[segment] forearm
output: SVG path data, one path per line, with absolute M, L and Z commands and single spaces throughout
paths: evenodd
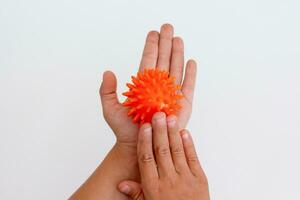
M 70 200 L 86 199 L 90 200 L 99 199 L 113 199 L 117 200 L 128 199 L 125 195 L 121 194 L 117 189 L 117 185 L 123 180 L 128 179 L 134 180 L 138 180 L 139 178 L 138 168 L 136 154 L 136 148 L 122 144 L 116 143 L 109 153 L 103 161 L 94 172 L 88 179 L 70 198 Z

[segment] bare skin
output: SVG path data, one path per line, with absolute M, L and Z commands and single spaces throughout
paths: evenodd
M 165 113 L 156 113 L 153 118 L 152 124 L 144 124 L 141 128 L 139 133 L 137 149 L 138 160 L 141 177 L 141 184 L 130 180 L 124 181 L 119 184 L 120 191 L 127 195 L 133 200 L 203 200 L 209 200 L 208 186 L 206 177 L 200 165 L 192 139 L 189 133 L 185 130 L 179 131 L 178 121 L 176 116 L 170 116 L 166 119 Z
M 139 129 L 137 124 L 133 124 L 131 118 L 127 116 L 128 108 L 123 106 L 118 100 L 117 91 L 117 80 L 115 75 L 110 71 L 106 71 L 103 75 L 103 80 L 100 89 L 100 94 L 103 111 L 103 115 L 116 137 L 116 143 L 110 152 L 102 163 L 88 179 L 69 199 L 81 199 L 104 199 L 128 199 L 127 196 L 118 191 L 117 186 L 120 181 L 127 179 L 139 181 L 140 177 L 137 159 L 137 137 Z M 157 68 L 167 70 L 171 75 L 176 77 L 176 84 L 182 85 L 181 93 L 185 97 L 180 100 L 182 108 L 177 114 L 180 129 L 185 128 L 190 117 L 191 113 L 196 77 L 196 63 L 193 59 L 186 62 L 185 73 L 183 77 L 184 67 L 184 47 L 183 40 L 179 37 L 174 37 L 174 30 L 171 24 L 163 24 L 159 32 L 155 31 L 150 31 L 147 36 L 143 53 L 139 68 L 139 72 L 147 68 Z

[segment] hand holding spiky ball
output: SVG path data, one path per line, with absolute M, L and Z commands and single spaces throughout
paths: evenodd
M 133 116 L 133 123 L 141 123 L 150 122 L 154 113 L 159 112 L 164 112 L 168 115 L 174 114 L 182 107 L 176 102 L 183 96 L 177 92 L 180 90 L 180 86 L 174 85 L 175 77 L 169 76 L 168 72 L 156 69 L 146 69 L 142 73 L 138 73 L 137 77 L 132 76 L 132 80 L 133 84 L 127 83 L 127 87 L 130 88 L 128 92 L 122 93 L 129 98 L 122 104 L 131 108 L 128 113 L 128 116 Z

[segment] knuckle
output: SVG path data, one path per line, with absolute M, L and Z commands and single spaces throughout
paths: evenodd
M 177 181 L 173 178 L 169 178 L 167 184 L 168 182 L 169 187 L 172 188 L 176 188 L 177 185 L 178 187 Z
M 147 183 L 147 184 L 146 188 L 151 191 L 153 192 L 157 192 L 159 189 L 159 182 L 153 179 L 150 179 Z
M 157 155 L 164 156 L 170 155 L 170 151 L 169 147 L 165 146 L 167 145 L 161 145 L 163 146 L 159 146 L 155 148 L 155 151 Z
M 179 146 L 175 147 L 171 147 L 171 150 L 174 155 L 183 155 L 184 153 L 183 147 Z
M 198 156 L 195 154 L 191 154 L 193 155 L 188 155 L 187 158 L 188 161 L 191 162 L 195 163 L 198 162 Z
M 108 92 L 102 91 L 104 90 L 100 88 L 99 92 L 101 97 L 102 98 L 106 100 L 111 100 L 116 98 L 117 96 L 116 92 L 114 91 Z
M 166 187 L 171 189 L 174 188 L 178 187 L 178 182 L 176 178 L 173 176 L 169 175 L 165 177 L 162 180 L 162 181 L 159 186 L 159 190 L 165 190 Z
M 143 57 L 146 58 L 151 59 L 156 58 L 156 55 L 152 52 L 154 51 L 146 50 L 145 50 L 143 54 Z
M 203 176 L 199 179 L 201 180 L 199 180 L 201 185 L 208 186 L 208 180 L 206 176 L 206 175 Z
M 139 159 L 141 163 L 147 164 L 152 163 L 154 162 L 154 158 L 153 154 L 149 153 L 143 153 L 140 158 L 141 159 Z
M 199 170 L 195 176 L 198 181 L 198 183 L 202 186 L 207 186 L 209 185 L 207 176 L 206 175 L 201 169 L 200 172 Z
M 170 56 L 168 53 L 162 52 L 159 54 L 159 58 L 165 60 L 163 59 L 168 60 Z

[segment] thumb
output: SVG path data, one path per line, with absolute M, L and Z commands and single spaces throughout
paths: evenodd
M 125 194 L 127 196 L 132 200 L 144 200 L 144 197 L 141 185 L 139 183 L 132 181 L 126 180 L 128 181 L 124 181 L 119 184 L 118 187 L 121 193 Z
M 116 91 L 117 87 L 117 81 L 116 77 L 113 72 L 109 71 L 105 71 L 103 75 L 103 78 L 99 93 L 100 93 L 101 100 L 103 108 L 112 106 L 119 103 Z

